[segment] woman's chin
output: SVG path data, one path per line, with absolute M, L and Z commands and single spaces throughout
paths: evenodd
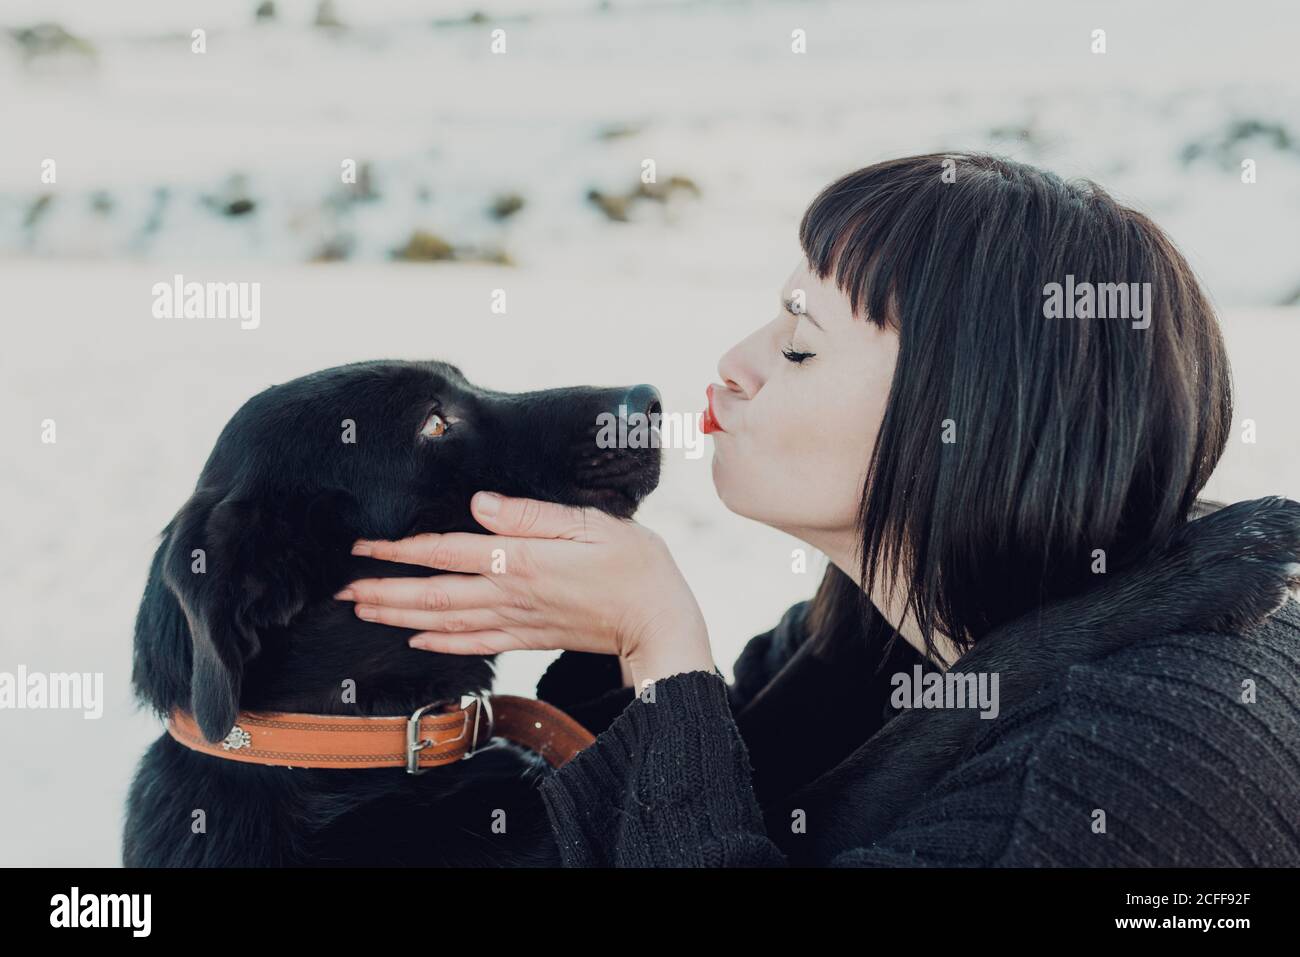
M 755 514 L 741 491 L 737 489 L 735 480 L 726 467 L 719 467 L 716 454 L 712 466 L 712 475 L 715 491 L 719 499 L 728 510 L 739 516 L 762 522 L 764 518 Z
M 715 491 L 719 499 L 729 510 L 739 513 L 733 504 L 733 490 L 728 480 L 727 469 L 719 463 L 716 447 L 711 462 L 711 476 Z

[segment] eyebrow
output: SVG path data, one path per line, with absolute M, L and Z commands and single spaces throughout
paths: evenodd
M 824 328 L 821 325 L 808 311 L 796 312 L 793 306 L 793 297 L 782 298 L 782 304 L 786 311 L 795 316 L 801 316 L 809 320 L 815 327 L 824 332 Z

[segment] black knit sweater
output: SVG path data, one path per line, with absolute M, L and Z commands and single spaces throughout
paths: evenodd
M 925 709 L 898 710 L 889 702 L 893 674 L 939 673 L 900 639 L 882 656 L 882 639 L 894 632 L 878 617 L 860 643 L 829 663 L 813 655 L 803 626 L 806 601 L 791 607 L 775 628 L 751 639 L 735 664 L 733 685 L 716 672 L 683 672 L 655 682 L 652 701 L 620 685 L 617 658 L 565 651 L 544 674 L 536 691 L 598 733 L 597 741 L 543 781 L 541 790 L 565 866 L 1300 866 L 1300 606 L 1285 591 L 1300 572 L 1300 504 L 1274 497 L 1241 503 L 1185 525 L 1179 541 L 1106 585 L 999 629 L 1002 708 L 995 719 L 968 721 L 954 732 L 956 715 Z

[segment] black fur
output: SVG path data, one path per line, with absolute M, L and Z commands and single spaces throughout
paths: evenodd
M 191 497 L 162 532 L 136 621 L 133 679 L 138 697 L 161 717 L 175 707 L 191 709 L 208 741 L 220 741 L 230 732 L 240 709 L 328 714 L 406 715 L 425 703 L 491 689 L 492 657 L 432 654 L 407 647 L 409 631 L 362 621 L 332 594 L 358 577 L 430 574 L 424 569 L 351 556 L 349 547 L 356 538 L 394 539 L 425 531 L 484 531 L 470 516 L 468 501 L 479 488 L 599 509 L 627 518 L 659 480 L 658 449 L 600 449 L 596 441 L 600 413 L 657 411 L 653 389 L 577 387 L 511 395 L 475 387 L 453 366 L 436 362 L 371 361 L 329 369 L 269 388 L 246 402 L 223 429 Z M 499 740 L 470 759 L 413 776 L 400 769 L 340 770 L 265 767 L 224 760 L 189 750 L 164 733 L 146 752 L 129 792 L 123 849 L 126 866 L 549 865 L 559 860 L 536 786 L 546 767 L 534 755 Z M 432 410 L 453 422 L 447 434 L 433 439 L 418 433 Z M 493 811 L 505 811 L 506 834 L 492 833 Z M 344 704 L 343 682 L 355 681 L 357 703 Z M 193 833 L 196 810 L 206 816 L 206 833 Z M 355 442 L 344 442 L 346 420 L 354 422 Z M 202 550 L 205 570 L 196 574 L 195 550 Z

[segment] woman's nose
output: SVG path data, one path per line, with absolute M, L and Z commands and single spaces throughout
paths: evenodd
M 748 398 L 752 396 L 761 385 L 761 379 L 754 365 L 746 361 L 745 350 L 746 343 L 742 342 L 724 354 L 718 365 L 718 372 L 721 380 L 729 390 L 740 393 Z

